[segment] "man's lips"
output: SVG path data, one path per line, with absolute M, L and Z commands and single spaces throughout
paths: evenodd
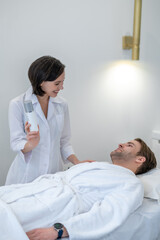
M 118 148 L 114 151 L 118 151 L 122 152 L 122 148 Z

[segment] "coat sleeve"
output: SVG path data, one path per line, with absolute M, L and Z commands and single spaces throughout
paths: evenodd
M 64 110 L 64 124 L 61 137 L 60 142 L 60 146 L 62 158 L 64 162 L 68 160 L 67 159 L 71 154 L 75 154 L 74 153 L 71 143 L 71 133 L 70 122 L 68 106 L 66 102 L 65 101 Z
M 24 157 L 25 161 L 27 161 L 29 160 L 31 156 L 31 152 L 24 154 L 21 151 L 24 147 L 27 141 L 26 138 L 26 134 L 24 128 L 24 117 L 23 108 L 21 102 L 16 101 L 12 100 L 9 105 L 9 114 L 8 112 L 9 119 L 10 137 L 10 145 L 12 150 L 18 152 L 20 151 L 21 155 Z
M 107 234 L 109 234 L 120 226 L 127 218 L 130 214 L 134 211 L 142 204 L 143 196 L 143 190 L 142 186 L 140 182 L 135 182 L 137 183 L 125 184 L 125 188 L 120 188 L 112 192 L 103 199 L 103 201 L 96 202 L 90 210 L 89 212 L 81 214 L 71 218 L 67 221 L 63 223 L 67 230 L 69 234 L 70 240 L 80 240 L 78 239 L 84 240 L 88 239 L 89 240 L 106 239 Z
M 10 137 L 10 141 L 11 147 L 13 151 L 18 151 L 24 148 L 25 143 L 27 142 L 26 137 L 25 130 L 24 132 L 23 115 L 22 108 L 20 105 L 20 103 L 12 100 L 9 105 L 9 119 Z

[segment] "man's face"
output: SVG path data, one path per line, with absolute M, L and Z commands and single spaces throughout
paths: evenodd
M 113 163 L 114 163 L 114 160 L 126 160 L 126 161 L 136 157 L 137 153 L 139 152 L 141 148 L 141 144 L 137 141 L 136 140 L 132 140 L 126 143 L 119 144 L 118 148 L 116 150 L 112 151 L 110 155 Z

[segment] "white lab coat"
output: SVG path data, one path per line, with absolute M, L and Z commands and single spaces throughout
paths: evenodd
M 144 191 L 140 181 L 133 172 L 126 168 L 108 163 L 100 162 L 94 162 L 92 163 L 84 163 L 75 165 L 66 171 L 57 173 L 53 175 L 50 174 L 41 176 L 31 183 L 6 186 L 0 188 L 0 198 L 2 202 L 0 205 L 0 212 L 4 213 L 0 215 L 1 226 L 0 231 L 1 240 L 11 239 L 14 240 L 27 240 L 26 235 L 23 236 L 23 230 L 28 231 L 37 228 L 49 227 L 57 222 L 61 222 L 66 228 L 69 234 L 69 240 L 107 240 L 109 235 L 121 225 L 122 225 L 129 215 L 139 207 L 142 203 Z M 11 227 L 9 232 L 7 227 L 10 223 L 11 226 L 16 226 L 17 233 L 21 233 L 20 238 Z
M 62 170 L 62 163 L 61 156 L 64 162 L 68 162 L 67 158 L 74 153 L 70 141 L 71 134 L 70 131 L 70 125 L 68 107 L 66 102 L 63 98 L 59 97 L 54 98 L 50 97 L 49 102 L 48 109 L 48 113 L 47 120 L 45 117 L 38 100 L 35 94 L 32 94 L 32 88 L 30 87 L 27 92 L 17 97 L 10 102 L 9 111 L 10 142 L 12 150 L 18 152 L 9 170 L 6 181 L 6 184 L 23 183 L 31 182 L 36 178 L 41 175 L 49 173 L 54 173 L 58 171 Z M 25 115 L 23 101 L 25 100 L 32 100 L 34 110 L 36 114 L 39 126 L 40 136 L 40 141 L 36 148 L 29 152 L 24 155 L 21 151 L 26 143 L 25 123 L 27 120 Z

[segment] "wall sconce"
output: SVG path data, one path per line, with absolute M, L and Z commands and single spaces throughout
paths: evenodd
M 122 41 L 123 49 L 131 49 L 132 47 L 132 60 L 139 60 L 139 53 L 140 37 L 141 19 L 141 18 L 142 0 L 135 0 L 134 5 L 134 16 L 133 33 L 133 37 L 131 36 L 124 36 L 122 37 Z

